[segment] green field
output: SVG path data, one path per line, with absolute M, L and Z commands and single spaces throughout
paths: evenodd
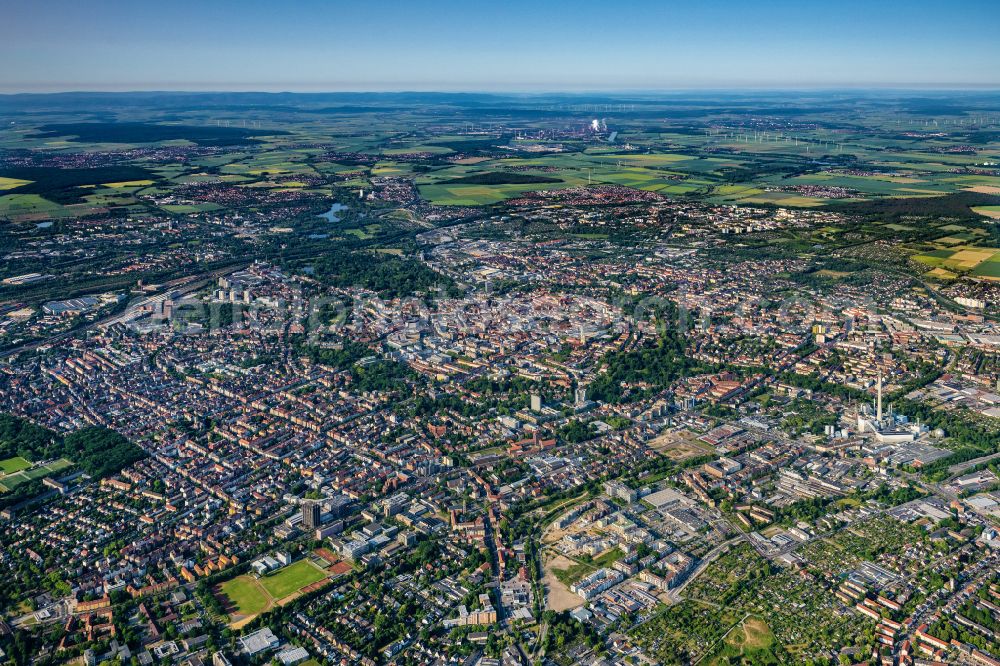
M 240 576 L 221 584 L 221 590 L 230 601 L 237 614 L 248 616 L 257 614 L 269 607 L 271 600 L 255 579 L 249 576 Z
M 280 601 L 313 583 L 320 581 L 327 577 L 327 573 L 308 560 L 303 559 L 259 578 L 249 575 L 242 575 L 221 584 L 219 590 L 228 598 L 233 614 L 246 617 L 261 613 Z
M 972 270 L 970 274 L 976 277 L 980 277 L 988 279 L 1000 279 L 1000 259 L 995 254 L 992 258 L 981 263 Z
M 3 462 L 22 466 L 18 469 L 8 473 L 4 466 L 4 473 L 0 478 L 0 492 L 6 492 L 11 490 L 23 483 L 33 480 L 51 476 L 72 466 L 72 461 L 62 458 L 35 468 L 30 468 L 30 463 L 26 466 L 16 461 L 28 462 L 22 458 L 10 458 Z
M 0 215 L 15 217 L 65 217 L 70 214 L 64 207 L 57 203 L 48 200 L 37 194 L 8 194 L 0 197 Z
M 350 228 L 345 230 L 345 233 L 352 235 L 361 240 L 368 240 L 375 237 L 379 233 L 381 226 L 378 224 L 366 225 L 364 228 Z
M 327 574 L 307 560 L 300 560 L 265 576 L 260 579 L 260 584 L 275 600 L 279 600 L 309 585 L 325 578 Z
M 964 242 L 964 234 L 952 234 L 951 236 L 938 239 L 937 243 L 943 245 L 953 245 L 951 247 L 929 250 L 914 256 L 914 260 L 930 267 L 946 269 L 950 271 L 963 272 L 973 276 L 988 279 L 1000 279 L 1000 249 L 956 244 Z
M 985 206 L 973 207 L 972 210 L 976 213 L 992 219 L 1000 219 L 1000 205 L 989 205 Z
M 552 568 L 552 572 L 559 581 L 568 587 L 577 581 L 595 572 L 597 568 L 591 565 L 583 563 L 575 563 L 565 569 Z
M 552 568 L 552 571 L 558 580 L 568 587 L 577 581 L 594 572 L 601 568 L 610 567 L 625 555 L 620 549 L 616 547 L 589 561 L 578 562 L 565 569 Z
M 22 457 L 18 456 L 2 460 L 0 460 L 0 473 L 7 475 L 25 469 L 31 466 L 31 462 Z
M 743 662 L 734 660 L 759 658 L 765 662 L 769 652 L 775 645 L 775 637 L 765 622 L 761 619 L 748 617 L 740 624 L 732 629 L 722 643 L 718 651 L 706 662 L 711 666 L 722 666 L 726 664 Z M 757 663 L 755 660 L 749 663 Z
M 169 204 L 161 206 L 162 209 L 172 213 L 183 214 L 202 212 L 207 212 L 217 210 L 221 208 L 218 204 L 204 202 L 206 203 L 186 204 Z

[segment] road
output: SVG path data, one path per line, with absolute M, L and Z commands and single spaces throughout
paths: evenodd
M 980 464 L 986 463 L 995 459 L 1000 458 L 1000 452 L 977 458 L 950 466 L 948 469 L 950 476 L 949 481 L 960 475 L 967 470 Z

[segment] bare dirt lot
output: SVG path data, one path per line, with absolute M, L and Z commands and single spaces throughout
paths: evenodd
M 681 461 L 703 455 L 712 452 L 712 448 L 705 443 L 698 440 L 697 435 L 687 430 L 668 432 L 651 441 L 650 446 L 659 453 L 675 461 Z
M 563 583 L 558 580 L 552 571 L 553 568 L 564 569 L 573 566 L 574 562 L 560 554 L 546 561 L 544 567 L 545 574 L 542 581 L 546 591 L 546 608 L 557 611 L 569 610 L 583 605 L 584 601 L 581 597 L 571 592 Z

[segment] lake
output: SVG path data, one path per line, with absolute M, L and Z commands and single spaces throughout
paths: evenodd
M 337 214 L 342 210 L 344 210 L 348 207 L 336 201 L 331 207 L 330 210 L 319 215 L 332 223 L 338 222 L 341 217 Z

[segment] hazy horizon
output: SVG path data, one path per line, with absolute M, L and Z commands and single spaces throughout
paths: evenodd
M 743 89 L 911 88 L 972 89 L 1000 87 L 1000 46 L 993 33 L 1000 11 L 997 4 L 973 0 L 955 3 L 945 12 L 927 0 L 901 5 L 850 0 L 836 6 L 805 4 L 787 1 L 747 3 L 727 1 L 694 6 L 640 0 L 612 5 L 596 1 L 535 3 L 516 0 L 502 7 L 471 5 L 450 0 L 380 3 L 376 6 L 309 0 L 280 8 L 260 1 L 201 3 L 186 1 L 153 6 L 109 0 L 81 5 L 61 0 L 40 4 L 11 0 L 0 28 L 0 58 L 19 64 L 0 74 L 0 92 L 117 91 L 496 91 L 500 92 Z

